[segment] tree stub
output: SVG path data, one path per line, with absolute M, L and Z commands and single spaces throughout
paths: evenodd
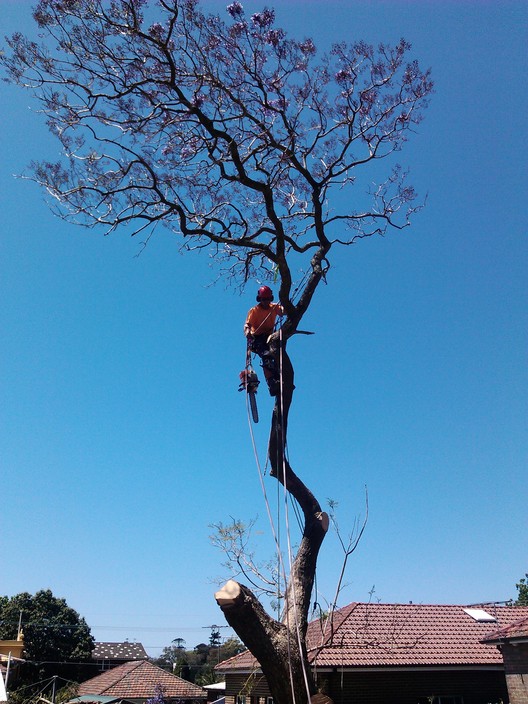
M 241 593 L 241 589 L 239 583 L 234 580 L 230 579 L 226 583 L 220 590 L 215 593 L 215 598 L 220 607 L 227 608 L 234 605 L 240 597 Z

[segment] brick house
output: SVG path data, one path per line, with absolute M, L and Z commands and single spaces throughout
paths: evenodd
M 496 631 L 483 639 L 484 643 L 497 646 L 502 655 L 510 704 L 528 704 L 528 618 L 524 618 L 512 624 Z
M 169 704 L 173 702 L 180 704 L 204 704 L 207 700 L 207 691 L 201 687 L 180 678 L 144 660 L 131 661 L 108 670 L 103 673 L 84 682 L 79 685 L 78 696 L 67 704 L 75 704 L 88 701 L 101 702 L 110 698 L 114 700 L 126 701 L 135 704 L 143 704 L 154 697 L 160 687 L 165 701 Z
M 316 620 L 310 623 L 308 633 L 309 660 L 320 692 L 332 698 L 335 704 L 483 704 L 508 703 L 508 695 L 503 658 L 499 651 L 482 642 L 490 633 L 528 617 L 528 607 L 488 605 L 484 607 L 441 605 L 353 603 L 335 612 L 331 621 Z M 216 666 L 218 673 L 226 676 L 226 704 L 271 704 L 269 689 L 256 660 L 246 651 Z

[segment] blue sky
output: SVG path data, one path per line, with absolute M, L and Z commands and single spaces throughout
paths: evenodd
M 400 158 L 411 170 L 413 184 L 429 201 L 411 229 L 334 253 L 333 267 L 303 324 L 317 334 L 290 342 L 297 382 L 289 436 L 290 463 L 324 504 L 327 498 L 339 500 L 339 522 L 345 533 L 364 512 L 364 486 L 368 488 L 370 514 L 366 533 L 351 561 L 340 605 L 373 597 L 385 602 L 470 603 L 514 597 L 516 583 L 527 570 L 527 362 L 526 117 L 528 112 L 527 5 L 520 2 L 280 1 L 276 21 L 298 37 L 312 36 L 321 49 L 338 39 L 396 43 L 404 35 L 423 67 L 431 66 L 437 89 L 425 119 Z M 209 638 L 208 625 L 225 623 L 213 597 L 223 558 L 209 543 L 210 523 L 259 516 L 263 559 L 271 555 L 265 507 L 252 451 L 243 395 L 237 393 L 238 373 L 244 363 L 243 319 L 254 300 L 254 286 L 242 295 L 217 283 L 208 255 L 179 255 L 177 241 L 160 230 L 142 253 L 139 241 L 119 232 L 111 236 L 65 224 L 51 214 L 37 185 L 14 177 L 34 158 L 57 157 L 58 151 L 28 93 L 0 85 L 1 134 L 0 341 L 1 594 L 50 588 L 86 618 L 97 640 L 140 640 L 151 655 L 180 636 L 190 647 Z M 320 556 L 317 600 L 331 599 L 341 560 L 336 536 L 329 535 Z M 32 32 L 29 1 L 0 0 L 2 36 L 18 29 Z M 270 399 L 260 393 L 261 422 L 256 429 L 257 450 L 264 463 Z M 265 479 L 274 515 L 278 510 L 274 479 Z M 260 10 L 262 4 L 249 0 L 245 9 Z M 223 1 L 206 5 L 222 12 Z

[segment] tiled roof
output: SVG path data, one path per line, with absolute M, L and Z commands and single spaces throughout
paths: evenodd
M 148 658 L 147 654 L 141 643 L 133 643 L 127 641 L 123 642 L 96 642 L 92 655 L 92 659 L 97 660 L 139 660 Z
M 507 626 L 520 619 L 528 618 L 528 607 L 490 606 L 482 607 L 494 620 L 476 620 L 477 613 L 467 607 L 454 605 L 382 604 L 354 603 L 335 612 L 333 619 L 333 628 L 327 627 L 325 633 L 319 620 L 310 623 L 308 631 L 308 654 L 311 662 L 316 661 L 318 667 L 363 667 L 502 666 L 502 657 L 498 650 L 480 642 L 492 631 Z M 244 669 L 251 670 L 259 666 L 250 652 L 246 651 L 220 664 L 217 669 L 223 671 Z
M 68 704 L 76 704 L 80 703 L 85 704 L 89 703 L 98 704 L 109 704 L 114 702 L 118 702 L 127 701 L 117 697 L 90 694 L 76 697 L 69 701 Z
M 483 638 L 483 643 L 496 643 L 508 640 L 528 640 L 528 617 L 527 617 L 497 630 Z
M 158 685 L 162 687 L 164 696 L 169 699 L 179 697 L 179 698 L 206 699 L 207 695 L 206 690 L 198 686 L 188 682 L 146 661 L 132 661 L 108 670 L 102 674 L 84 682 L 79 686 L 78 695 L 98 695 L 113 696 L 128 699 L 152 698 Z

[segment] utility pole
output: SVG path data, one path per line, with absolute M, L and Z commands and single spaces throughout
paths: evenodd
M 219 649 L 221 644 L 220 628 L 229 628 L 229 626 L 219 626 L 215 624 L 209 626 L 205 626 L 202 628 L 207 628 L 211 630 L 211 632 L 209 644 L 211 648 L 216 647 L 217 649 L 217 663 L 221 662 L 220 661 L 220 653 Z

